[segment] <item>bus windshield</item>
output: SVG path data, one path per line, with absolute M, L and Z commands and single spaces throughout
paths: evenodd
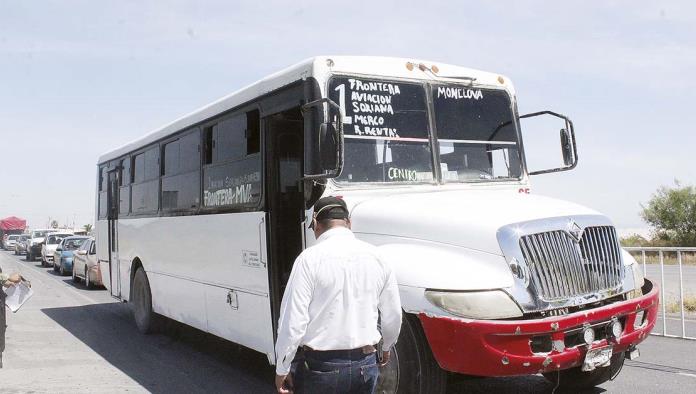
M 329 97 L 339 104 L 344 112 L 345 156 L 344 168 L 337 180 L 341 182 L 408 182 L 413 183 L 434 181 L 425 91 L 422 84 L 347 77 L 337 77 L 332 79 L 329 89 Z
M 368 182 L 379 183 L 435 183 L 431 140 L 436 141 L 440 159 L 439 165 L 444 182 L 465 182 L 520 178 L 522 172 L 513 114 L 509 95 L 503 90 L 472 88 L 462 85 L 432 85 L 434 114 L 429 115 L 434 119 L 437 139 L 431 136 L 425 86 L 419 83 L 370 79 L 354 77 L 333 77 L 329 86 L 329 97 L 340 106 L 344 114 L 344 169 L 336 181 L 352 183 Z
M 434 114 L 442 177 L 445 182 L 472 181 L 507 178 L 518 179 L 522 172 L 517 135 L 514 125 L 514 117 L 509 96 L 506 91 L 500 90 L 473 88 L 460 85 L 434 85 L 433 91 Z

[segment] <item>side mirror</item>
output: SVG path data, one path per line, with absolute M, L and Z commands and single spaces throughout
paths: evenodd
M 319 138 L 318 143 L 319 147 L 320 167 L 323 172 L 328 172 L 336 170 L 338 162 L 338 156 L 337 154 L 339 146 L 338 139 L 338 131 L 333 123 L 323 123 L 320 125 Z
M 323 98 L 308 103 L 302 106 L 303 115 L 309 112 L 323 112 L 322 118 L 331 120 L 320 124 L 316 141 L 312 149 L 317 151 L 313 153 L 319 163 L 314 167 L 318 173 L 314 174 L 304 174 L 303 180 L 309 180 L 334 178 L 340 175 L 343 165 L 343 117 L 339 106 L 333 101 L 327 98 Z
M 79 255 L 83 256 L 87 254 L 87 251 L 83 250 L 79 250 L 75 252 L 78 256 Z
M 62 247 L 58 246 L 56 249 L 56 251 L 61 252 L 63 250 Z
M 563 161 L 565 166 L 571 166 L 573 163 L 573 154 L 571 140 L 571 136 L 567 129 L 563 128 L 560 131 L 561 151 L 562 149 Z
M 525 121 L 522 130 L 533 129 L 524 134 L 535 137 L 525 141 L 525 156 L 528 168 L 528 175 L 534 175 L 571 170 L 577 166 L 578 159 L 577 148 L 573 124 L 569 118 L 563 115 L 550 111 L 542 111 L 538 112 L 519 116 L 521 126 L 523 119 L 537 118 L 531 121 Z M 555 144 L 549 145 L 549 131 L 559 130 L 559 122 L 562 126 L 560 129 L 561 157 L 560 158 Z M 539 137 L 537 133 L 545 131 L 546 135 Z M 529 170 L 529 167 L 539 167 L 542 169 L 536 170 Z M 530 162 L 542 162 L 542 164 L 536 163 L 530 164 Z M 534 143 L 529 143 L 529 140 L 535 140 Z

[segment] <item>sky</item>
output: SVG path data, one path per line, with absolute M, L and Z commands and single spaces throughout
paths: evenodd
M 31 227 L 43 227 L 51 217 L 63 224 L 93 224 L 97 156 L 127 143 L 177 118 L 280 69 L 314 55 L 375 55 L 425 59 L 505 74 L 515 84 L 520 114 L 550 109 L 572 118 L 578 139 L 579 163 L 574 171 L 532 177 L 532 192 L 581 203 L 609 215 L 621 233 L 647 232 L 639 211 L 660 185 L 694 184 L 696 134 L 691 115 L 696 111 L 696 3 L 685 1 L 636 2 L 626 1 L 509 1 L 487 2 L 449 1 L 292 1 L 0 1 L 0 217 L 14 215 L 26 218 Z M 525 135 L 525 144 L 531 146 L 538 137 Z

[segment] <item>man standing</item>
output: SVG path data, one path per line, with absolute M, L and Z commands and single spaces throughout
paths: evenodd
M 17 284 L 21 281 L 21 277 L 18 273 L 14 273 L 10 275 L 4 274 L 0 268 L 0 368 L 2 368 L 2 354 L 5 348 L 6 317 L 6 310 L 5 301 L 6 295 L 4 291 L 3 287 L 7 287 L 12 286 Z
M 381 338 L 383 355 L 380 361 L 383 366 L 389 361 L 391 348 L 397 340 L 401 324 L 401 308 L 395 276 L 390 267 L 381 257 L 375 247 L 357 239 L 352 232 L 348 209 L 344 201 L 336 197 L 324 197 L 317 202 L 311 226 L 319 243 L 302 252 L 295 261 L 281 304 L 276 351 L 276 386 L 279 393 L 326 393 L 330 392 L 353 393 L 374 393 L 379 373 L 375 349 Z M 290 375 L 291 364 L 299 347 L 303 349 L 304 360 L 297 363 L 294 374 Z M 380 321 L 381 333 L 378 329 L 378 317 Z

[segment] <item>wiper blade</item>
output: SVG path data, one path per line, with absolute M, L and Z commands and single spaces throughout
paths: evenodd
M 464 80 L 472 82 L 476 81 L 477 79 L 476 77 L 460 76 L 451 76 L 435 75 L 441 78 L 454 79 L 460 80 Z

